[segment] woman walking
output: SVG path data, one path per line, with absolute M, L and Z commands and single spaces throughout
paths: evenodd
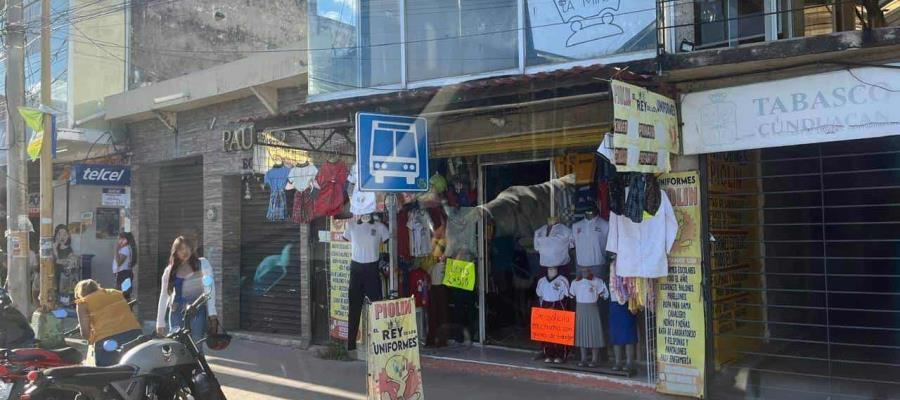
M 207 259 L 197 257 L 189 241 L 180 236 L 176 238 L 172 246 L 168 265 L 163 273 L 156 325 L 157 334 L 161 336 L 169 332 L 177 331 L 183 325 L 185 308 L 206 292 L 210 296 L 205 308 L 201 307 L 190 322 L 191 336 L 196 341 L 200 341 L 209 330 L 215 332 L 218 327 L 217 311 L 215 307 L 216 299 L 213 270 Z M 168 315 L 168 324 L 166 320 Z
M 115 365 L 119 358 L 119 353 L 115 351 L 107 351 L 103 344 L 108 340 L 113 340 L 120 345 L 127 343 L 139 337 L 141 333 L 140 324 L 132 312 L 121 291 L 110 289 L 103 289 L 96 281 L 88 279 L 78 282 L 74 291 L 76 307 L 82 337 L 87 338 L 90 345 L 94 346 L 96 366 L 108 366 Z
M 129 232 L 121 232 L 118 237 L 116 248 L 116 254 L 113 261 L 113 271 L 116 281 L 116 287 L 123 292 L 126 299 L 130 301 L 131 288 L 130 284 L 127 288 L 123 288 L 123 283 L 127 280 L 133 280 L 133 269 L 136 264 L 136 248 L 133 235 Z

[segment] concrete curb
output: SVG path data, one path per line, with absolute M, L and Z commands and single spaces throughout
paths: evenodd
M 574 385 L 607 391 L 641 395 L 658 395 L 654 386 L 647 383 L 598 375 L 566 371 L 561 371 L 528 367 L 516 366 L 480 361 L 422 355 L 421 358 L 423 367 L 452 370 L 457 372 L 474 373 L 512 379 L 524 379 L 538 382 L 565 385 Z
M 250 332 L 234 331 L 229 331 L 229 333 L 233 338 L 247 341 L 267 344 L 305 350 L 309 350 L 309 344 L 304 341 L 297 339 L 293 336 L 270 334 L 262 334 Z

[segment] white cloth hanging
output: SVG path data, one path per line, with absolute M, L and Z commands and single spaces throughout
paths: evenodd
M 651 217 L 645 215 L 641 223 L 635 223 L 627 217 L 611 212 L 609 223 L 610 227 L 606 250 L 616 254 L 616 272 L 618 276 L 625 277 L 657 278 L 668 276 L 668 261 L 667 256 L 673 245 L 678 232 L 678 224 L 672 205 L 665 191 L 661 191 L 661 201 L 659 209 L 655 215 Z

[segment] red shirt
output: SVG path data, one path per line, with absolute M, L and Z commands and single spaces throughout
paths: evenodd
M 428 273 L 421 268 L 416 268 L 410 272 L 408 281 L 409 287 L 409 292 L 414 295 L 416 307 L 424 307 L 428 306 L 428 292 L 430 288 L 431 279 Z
M 329 216 L 336 216 L 341 212 L 346 201 L 345 186 L 347 182 L 349 171 L 346 165 L 342 161 L 334 163 L 327 162 L 321 166 L 316 177 L 320 190 L 315 200 L 314 209 L 314 217 Z
M 405 209 L 398 212 L 397 221 L 397 234 L 398 256 L 402 259 L 407 259 L 411 258 L 410 241 L 410 233 L 407 227 L 408 219 L 408 213 Z

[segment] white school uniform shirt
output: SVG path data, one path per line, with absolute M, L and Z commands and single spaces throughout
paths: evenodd
M 553 302 L 560 301 L 569 296 L 569 283 L 568 279 L 561 275 L 557 275 L 554 279 L 550 280 L 546 276 L 541 278 L 538 283 L 536 289 L 536 293 L 542 302 Z
M 678 223 L 671 203 L 665 191 L 661 191 L 661 203 L 656 215 L 649 218 L 645 215 L 641 223 L 634 223 L 629 218 L 610 212 L 610 228 L 606 250 L 616 254 L 616 276 L 627 277 L 656 278 L 668 276 L 668 263 L 667 256 L 673 245 L 678 232 Z
M 548 226 L 544 225 L 535 232 L 534 243 L 535 250 L 539 252 L 540 258 L 540 265 L 544 267 L 557 267 L 567 265 L 570 261 L 569 250 L 574 247 L 574 242 L 572 236 L 571 230 L 563 224 L 556 224 L 548 231 Z
M 350 199 L 350 212 L 354 215 L 362 215 L 374 213 L 377 207 L 377 201 L 375 192 L 364 192 L 359 190 L 359 184 L 357 174 L 357 164 L 354 164 L 348 176 L 348 180 L 353 186 L 353 190 Z
M 288 186 L 285 188 L 289 190 L 292 188 L 301 192 L 310 187 L 319 187 L 315 180 L 318 173 L 318 168 L 310 162 L 304 166 L 295 166 L 289 171 L 288 178 Z
M 584 219 L 574 224 L 572 228 L 576 254 L 576 262 L 579 266 L 586 267 L 600 266 L 606 264 L 605 250 L 607 245 L 607 239 L 609 231 L 609 223 L 596 215 L 592 220 Z
M 609 292 L 604 281 L 596 277 L 590 280 L 582 279 L 573 281 L 570 286 L 570 292 L 571 296 L 575 297 L 577 303 L 596 303 L 599 298 L 608 299 L 609 297 Z
M 432 254 L 432 244 L 433 222 L 428 214 L 425 210 L 419 209 L 410 212 L 408 217 L 407 228 L 409 229 L 410 245 L 410 252 L 413 257 L 424 257 Z
M 380 257 L 380 247 L 383 242 L 387 241 L 390 237 L 389 231 L 385 225 L 379 222 L 367 223 L 359 223 L 356 221 L 350 221 L 347 225 L 342 237 L 351 242 L 351 260 L 360 263 L 373 263 L 378 261 Z

